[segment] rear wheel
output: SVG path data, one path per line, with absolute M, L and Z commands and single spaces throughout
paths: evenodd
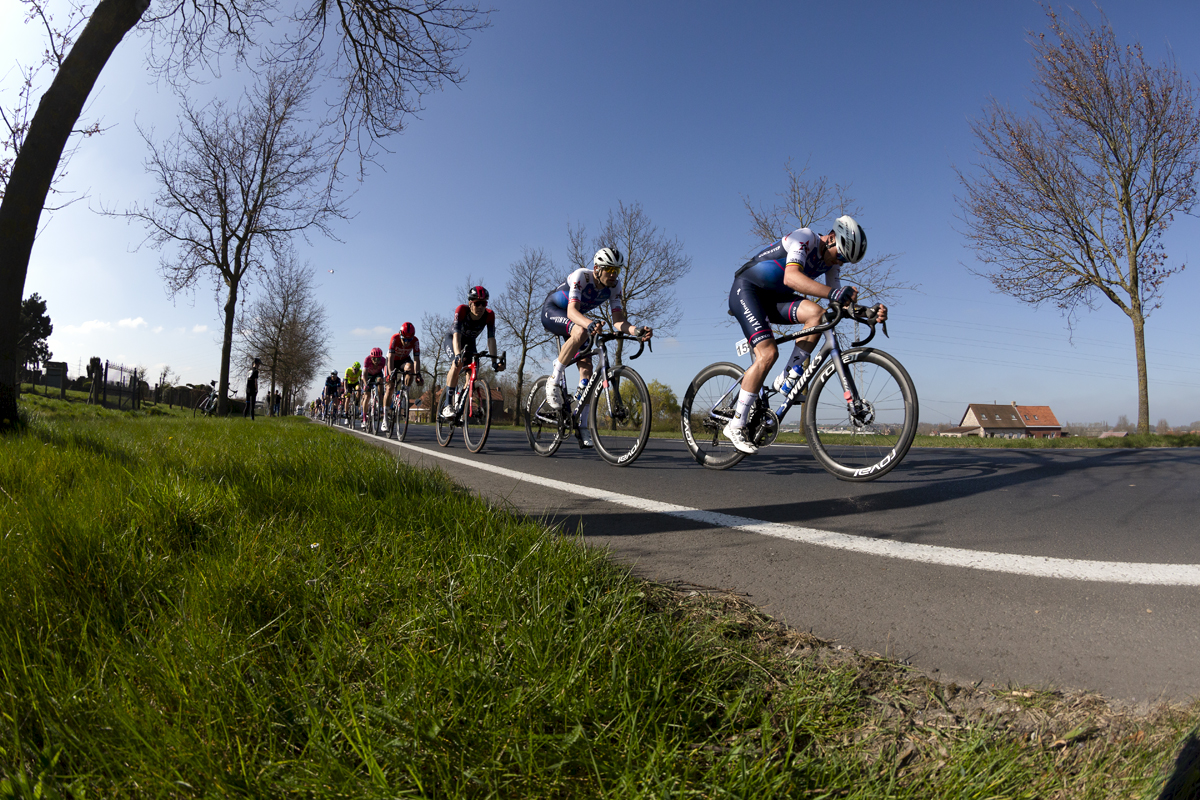
M 482 449 L 486 441 L 490 428 L 490 388 L 485 380 L 477 377 L 473 382 L 469 382 L 469 392 L 462 413 L 463 433 L 464 443 L 469 451 L 476 453 Z M 469 378 L 464 376 L 461 391 L 467 391 Z
M 530 391 L 522 408 L 527 436 L 530 446 L 538 455 L 547 456 L 553 455 L 561 444 L 565 435 L 565 429 L 561 422 L 560 413 L 551 408 L 545 401 L 545 388 L 550 376 L 543 376 L 536 381 Z
M 452 437 L 456 421 L 453 417 L 444 420 L 441 411 L 451 403 L 451 397 L 453 393 L 449 386 L 443 389 L 442 400 L 434 411 L 436 428 L 436 435 L 439 445 L 445 447 L 449 445 Z
M 744 458 L 745 454 L 735 448 L 729 440 L 722 437 L 722 430 L 734 416 L 744 370 L 736 364 L 720 361 L 701 370 L 689 385 L 681 405 L 681 424 L 685 443 L 696 461 L 706 467 L 719 470 L 731 467 Z
M 196 416 L 206 415 L 206 405 L 208 398 L 208 394 L 199 398 L 193 405 L 193 415 Z
M 642 452 L 649 438 L 652 419 L 652 411 L 649 393 L 644 381 L 638 373 L 628 366 L 620 366 L 611 371 L 611 379 L 595 389 L 588 411 L 595 448 L 604 460 L 613 465 L 626 466 L 634 462 Z
M 877 479 L 891 470 L 905 457 L 915 436 L 918 414 L 918 400 L 912 379 L 900 363 L 882 351 L 866 348 L 843 353 L 842 358 L 856 398 L 854 406 L 847 402 L 833 362 L 828 363 L 816 377 L 806 402 L 803 420 L 805 435 L 812 453 L 822 467 L 840 479 L 859 482 Z

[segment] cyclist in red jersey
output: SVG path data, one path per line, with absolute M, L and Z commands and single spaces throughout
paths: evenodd
M 420 370 L 420 349 L 419 340 L 415 333 L 415 328 L 411 322 L 404 322 L 397 333 L 392 336 L 389 343 L 388 360 L 389 374 L 384 404 L 384 408 L 390 408 L 393 394 L 399 379 L 403 377 L 403 385 L 406 390 L 415 377 L 417 383 L 423 385 L 423 377 Z M 386 420 L 382 429 L 386 432 L 387 426 Z
M 447 376 L 445 397 L 447 401 L 443 406 L 441 413 L 444 418 L 453 418 L 456 399 L 453 395 L 462 365 L 476 353 L 476 338 L 486 327 L 489 354 L 495 368 L 497 364 L 497 345 L 495 335 L 495 314 L 487 305 L 489 293 L 483 286 L 476 286 L 469 290 L 468 303 L 457 307 L 451 332 L 447 333 L 442 345 L 453 360 Z

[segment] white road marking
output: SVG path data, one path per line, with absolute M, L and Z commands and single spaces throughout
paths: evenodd
M 763 521 L 667 503 L 543 477 L 404 443 L 388 440 L 389 444 L 425 455 L 556 490 L 585 496 L 643 511 L 654 512 L 718 527 L 724 527 L 792 541 L 864 554 L 931 564 L 1039 577 L 1099 582 L 1169 586 L 1200 586 L 1200 565 L 1111 562 L 1017 555 L 875 539 L 804 527 Z M 356 430 L 357 434 L 378 441 L 373 437 Z

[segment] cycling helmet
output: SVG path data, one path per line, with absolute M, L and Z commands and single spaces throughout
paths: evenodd
M 383 354 L 381 348 L 375 347 L 370 352 L 370 356 L 374 358 L 381 358 Z
M 357 361 L 355 361 L 352 366 L 352 370 L 356 372 L 361 370 L 361 363 Z
M 337 370 L 333 370 L 331 373 L 331 377 L 337 378 L 338 374 Z
M 625 258 L 617 248 L 606 247 L 598 250 L 594 257 L 594 267 L 604 267 L 618 269 L 623 268 L 626 264 Z
M 481 300 L 485 302 L 489 299 L 489 293 L 483 286 L 476 286 L 470 289 L 468 297 L 469 301 L 474 301 Z
M 406 322 L 401 325 L 399 333 L 401 337 L 405 339 L 412 338 L 415 334 L 415 326 L 410 322 Z M 487 299 L 486 290 L 484 293 L 484 299 Z
M 835 233 L 838 252 L 846 262 L 857 263 L 864 257 L 867 249 L 867 238 L 864 230 L 854 219 L 847 215 L 843 215 L 836 220 L 834 229 L 830 232 Z

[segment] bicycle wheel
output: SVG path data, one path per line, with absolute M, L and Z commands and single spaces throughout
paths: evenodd
M 462 412 L 463 434 L 464 443 L 470 452 L 477 453 L 483 448 L 490 430 L 490 387 L 482 377 L 478 377 L 470 383 L 469 392 Z M 464 376 L 463 390 L 467 390 L 467 382 Z
M 652 409 L 649 393 L 644 381 L 638 373 L 630 367 L 622 365 L 612 370 L 609 380 L 601 384 L 593 394 L 588 412 L 595 448 L 604 460 L 616 466 L 626 466 L 634 462 L 644 449 L 649 438 L 652 419 Z
M 385 412 L 382 397 L 378 392 L 373 399 L 371 413 L 373 432 L 376 435 L 383 435 L 382 425 L 384 420 Z
M 448 420 L 443 418 L 441 412 L 450 402 L 452 393 L 449 387 L 443 389 L 442 400 L 434 411 L 436 419 L 436 435 L 439 445 L 447 447 L 450 443 L 457 420 L 453 417 Z
M 681 405 L 681 425 L 685 443 L 695 460 L 706 468 L 725 470 L 741 461 L 745 454 L 735 448 L 729 440 L 722 437 L 722 430 L 734 415 L 744 369 L 736 364 L 720 361 L 702 369 L 688 387 Z
M 844 391 L 832 362 L 823 367 L 813 383 L 806 402 L 803 420 L 805 435 L 813 455 L 824 469 L 842 480 L 862 482 L 877 479 L 891 470 L 903 459 L 912 444 L 918 421 L 918 399 L 912 379 L 901 364 L 885 352 L 869 348 L 862 348 L 841 354 L 861 408 L 853 412 L 844 398 Z
M 397 418 L 395 423 L 395 427 L 397 431 L 397 437 L 399 441 L 404 441 L 407 433 L 409 422 L 409 418 L 410 400 L 407 387 L 404 387 L 400 393 L 398 403 Z
M 528 441 L 535 453 L 542 456 L 552 456 L 560 446 L 565 436 L 565 428 L 562 424 L 560 412 L 553 410 L 545 401 L 545 388 L 550 376 L 542 376 L 533 385 L 522 408 Z
M 206 415 L 206 411 L 205 406 L 209 396 L 203 396 L 197 400 L 193 406 L 193 416 Z

